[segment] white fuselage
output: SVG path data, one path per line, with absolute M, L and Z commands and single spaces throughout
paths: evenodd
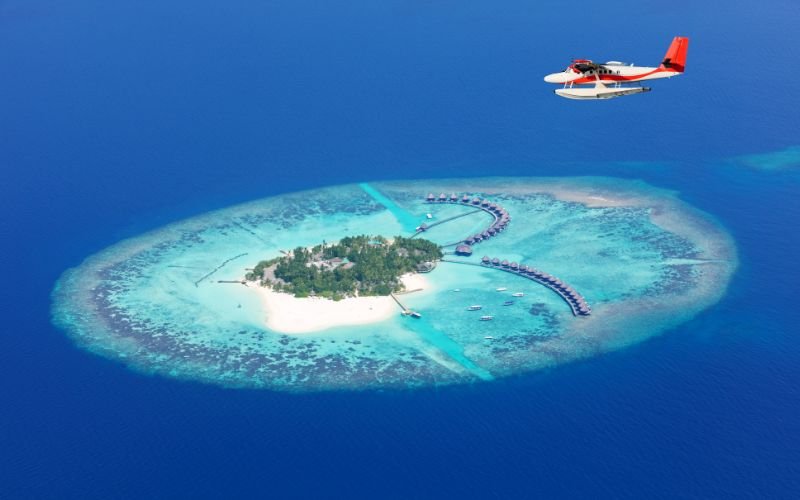
M 651 91 L 649 87 L 624 84 L 673 77 L 684 72 L 689 41 L 689 37 L 675 36 L 659 66 L 655 67 L 644 67 L 624 64 L 618 61 L 611 61 L 601 64 L 585 59 L 575 59 L 563 72 L 550 74 L 544 77 L 545 83 L 562 84 L 563 88 L 555 90 L 556 94 L 562 97 L 581 100 L 598 99 L 606 99 Z
M 663 67 L 644 67 L 614 63 L 605 63 L 598 68 L 581 72 L 570 66 L 563 72 L 546 75 L 544 81 L 548 83 L 582 85 L 594 84 L 599 81 L 605 84 L 611 84 L 643 81 L 673 77 L 682 73 Z

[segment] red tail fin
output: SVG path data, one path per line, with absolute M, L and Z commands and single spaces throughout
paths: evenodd
M 685 68 L 689 39 L 688 37 L 675 37 L 666 53 L 661 66 L 665 68 L 680 72 L 684 72 Z

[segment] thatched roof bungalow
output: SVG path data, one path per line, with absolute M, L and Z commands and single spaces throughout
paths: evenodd
M 472 255 L 473 252 L 471 247 L 470 246 L 465 244 L 461 244 L 456 247 L 455 252 L 457 255 L 468 256 Z

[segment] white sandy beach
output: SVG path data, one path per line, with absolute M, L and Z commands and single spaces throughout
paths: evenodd
M 383 321 L 401 313 L 399 306 L 391 297 L 366 297 L 348 298 L 338 301 L 320 298 L 298 298 L 286 293 L 275 292 L 267 288 L 258 286 L 252 288 L 262 295 L 266 318 L 266 326 L 271 330 L 282 333 L 295 334 L 315 332 L 335 327 L 368 324 Z M 426 277 L 415 272 L 401 277 L 407 291 L 419 289 L 429 290 L 430 286 Z

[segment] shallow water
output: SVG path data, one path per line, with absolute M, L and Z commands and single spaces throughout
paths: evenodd
M 238 387 L 266 387 L 290 390 L 419 386 L 472 382 L 553 366 L 640 341 L 690 318 L 720 298 L 736 265 L 736 251 L 727 233 L 668 192 L 642 184 L 602 178 L 580 179 L 493 178 L 465 180 L 428 180 L 348 185 L 269 198 L 202 215 L 119 243 L 87 259 L 84 264 L 65 273 L 54 291 L 53 319 L 83 347 L 121 361 L 138 370 Z M 434 225 L 422 235 L 445 246 L 488 228 L 493 217 L 468 205 L 427 203 L 423 197 L 431 190 L 486 197 L 507 209 L 513 220 L 503 233 L 475 245 L 472 257 L 455 256 L 448 245 L 446 258 L 428 276 L 432 289 L 401 296 L 405 305 L 424 314 L 421 320 L 398 316 L 386 321 L 359 327 L 337 327 L 315 333 L 291 336 L 268 330 L 259 294 L 235 282 L 260 260 L 280 255 L 280 251 L 359 234 L 410 235 L 423 221 Z M 553 291 L 530 279 L 477 265 L 483 255 L 531 265 L 572 285 L 592 305 L 592 316 L 575 316 L 567 303 Z M 481 312 L 465 311 L 470 304 L 483 304 Z M 478 321 L 483 314 L 495 317 L 493 321 Z M 526 295 L 513 299 L 511 294 L 519 291 Z

